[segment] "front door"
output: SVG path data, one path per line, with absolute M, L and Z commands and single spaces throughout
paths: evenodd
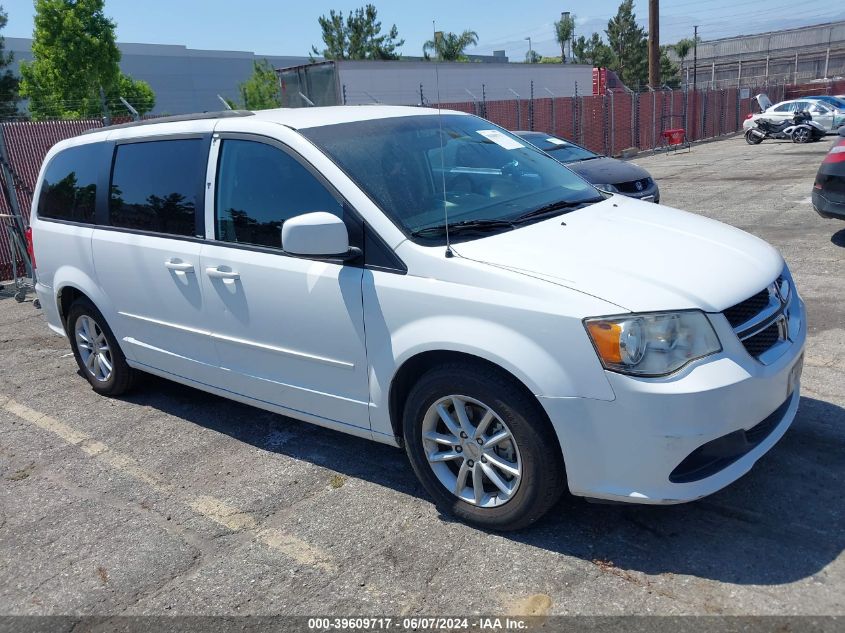
M 202 247 L 200 275 L 207 300 L 208 322 L 224 376 L 221 388 L 329 422 L 369 428 L 368 381 L 362 306 L 362 268 L 336 261 L 301 258 L 285 254 L 281 248 L 281 226 L 286 219 L 305 213 L 323 210 L 344 217 L 344 203 L 292 151 L 267 139 L 223 135 L 213 141 L 212 156 L 216 163 L 213 240 Z

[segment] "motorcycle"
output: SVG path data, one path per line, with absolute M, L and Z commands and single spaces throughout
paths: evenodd
M 826 130 L 819 124 L 813 120 L 809 112 L 805 111 L 799 111 L 794 114 L 791 121 L 787 120 L 777 122 L 767 119 L 761 118 L 754 121 L 755 126 L 745 131 L 745 139 L 748 144 L 755 145 L 768 138 L 775 139 L 788 139 L 796 143 L 804 143 L 821 139 L 826 135 Z

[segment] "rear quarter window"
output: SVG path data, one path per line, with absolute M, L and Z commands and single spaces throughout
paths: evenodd
M 100 144 L 95 143 L 68 148 L 59 153 L 49 162 L 44 175 L 37 207 L 38 217 L 85 223 L 94 223 L 97 183 L 101 152 Z

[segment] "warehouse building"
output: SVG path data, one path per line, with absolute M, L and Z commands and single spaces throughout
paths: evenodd
M 284 106 L 291 107 L 326 105 L 381 103 L 395 105 L 424 105 L 436 103 L 564 97 L 592 93 L 593 70 L 591 65 L 568 64 L 478 63 L 415 61 L 350 61 L 344 60 L 299 65 L 278 69 Z
M 698 42 L 696 73 L 699 88 L 720 88 L 788 83 L 792 84 L 824 79 L 832 79 L 845 76 L 845 20 L 805 27 Z M 684 76 L 690 86 L 693 81 L 693 55 L 692 51 L 683 62 Z M 681 63 L 676 54 L 670 50 L 669 55 L 677 63 Z
M 181 45 L 117 43 L 122 55 L 120 65 L 123 72 L 135 78 L 148 82 L 156 94 L 155 114 L 177 114 L 221 109 L 222 105 L 217 95 L 230 99 L 239 100 L 239 84 L 247 79 L 253 71 L 253 62 L 266 59 L 276 68 L 306 63 L 309 58 L 304 56 L 286 56 L 258 55 L 253 52 L 191 49 Z M 31 39 L 6 37 L 6 49 L 14 54 L 14 72 L 19 75 L 19 64 L 21 60 L 32 60 Z

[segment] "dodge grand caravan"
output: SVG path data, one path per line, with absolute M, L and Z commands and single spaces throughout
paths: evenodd
M 687 502 L 717 491 L 746 473 L 784 434 L 796 414 L 806 328 L 804 305 L 777 250 L 749 234 L 702 217 L 598 191 L 561 164 L 501 128 L 472 115 L 418 108 L 359 106 L 196 115 L 106 128 L 57 144 L 45 158 L 34 199 L 31 222 L 40 298 L 50 329 L 68 338 L 81 371 L 96 392 L 113 396 L 125 392 L 141 371 L 305 421 L 405 448 L 413 469 L 436 503 L 469 522 L 492 529 L 516 529 L 540 518 L 565 491 L 592 499 L 657 504 Z

